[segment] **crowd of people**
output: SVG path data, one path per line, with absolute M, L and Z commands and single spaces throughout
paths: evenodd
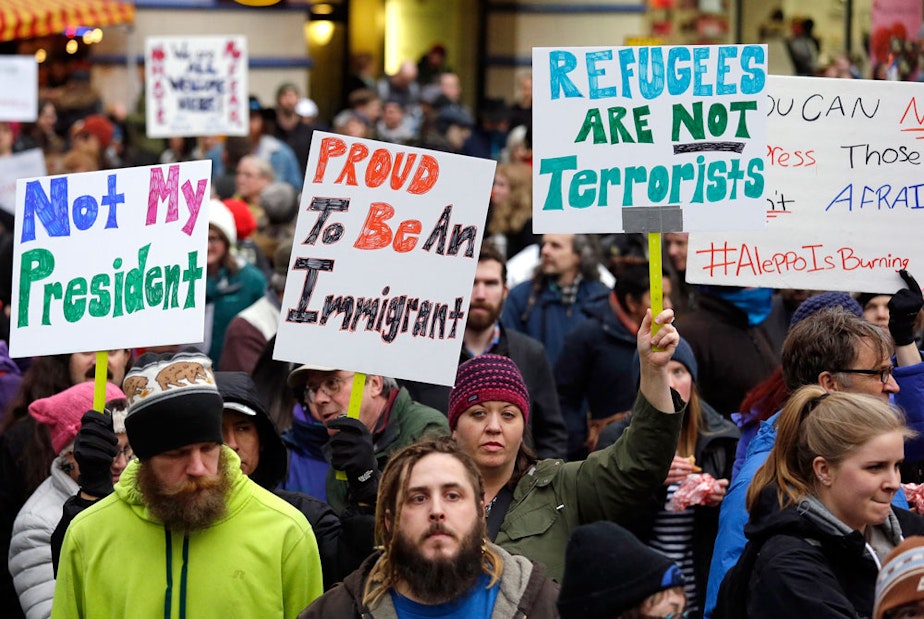
M 446 49 L 435 45 L 419 63 L 405 61 L 394 75 L 372 77 L 360 62 L 344 109 L 327 123 L 295 84 L 279 84 L 274 107 L 250 97 L 250 135 L 221 139 L 171 138 L 157 154 L 134 145 L 124 117 L 92 105 L 63 127 L 58 101 L 43 98 L 34 125 L 0 122 L 0 157 L 31 148 L 42 148 L 49 175 L 210 158 L 213 164 L 206 276 L 209 323 L 204 340 L 146 350 L 108 350 L 105 412 L 92 411 L 95 352 L 11 360 L 7 346 L 12 285 L 12 219 L 0 220 L 0 297 L 6 321 L 0 343 L 0 548 L 9 557 L 0 573 L 0 616 L 37 618 L 138 616 L 343 617 L 915 617 L 924 614 L 924 596 L 917 585 L 924 562 L 924 517 L 910 510 L 901 482 L 924 482 L 924 363 L 920 354 L 924 297 L 914 276 L 902 270 L 904 285 L 892 295 L 696 285 L 686 283 L 687 234 L 664 233 L 663 308 L 651 308 L 648 244 L 640 234 L 532 234 L 530 79 L 518 78 L 515 101 L 482 101 L 477 117 L 462 103 L 460 78 L 446 66 Z M 452 388 L 313 364 L 293 365 L 272 358 L 311 137 L 316 129 L 490 158 L 498 161 Z M 361 391 L 357 418 L 347 417 L 353 391 Z

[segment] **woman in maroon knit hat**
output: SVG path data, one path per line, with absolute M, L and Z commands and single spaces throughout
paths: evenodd
M 636 336 L 641 366 L 640 392 L 633 407 L 633 426 L 618 442 L 583 461 L 538 460 L 524 443 L 530 405 L 529 396 L 518 367 L 508 358 L 487 353 L 461 364 L 449 401 L 449 421 L 453 438 L 476 462 L 484 478 L 488 533 L 492 540 L 510 552 L 544 563 L 553 579 L 562 579 L 565 549 L 571 532 L 579 525 L 600 520 L 617 521 L 632 514 L 665 479 L 677 445 L 684 403 L 670 388 L 667 366 L 679 340 L 671 310 L 664 310 L 654 321 L 662 327 L 652 336 L 652 318 L 649 310 Z

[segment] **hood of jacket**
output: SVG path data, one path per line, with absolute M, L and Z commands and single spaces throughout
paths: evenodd
M 323 424 L 312 419 L 307 421 L 299 419 L 297 416 L 293 416 L 291 427 L 281 436 L 285 445 L 293 451 L 320 460 L 326 460 L 324 449 L 329 439 L 328 431 Z
M 521 599 L 526 591 L 536 566 L 526 557 L 511 554 L 493 543 L 489 543 L 490 547 L 499 555 L 503 563 L 503 570 L 499 583 L 499 591 L 491 617 L 516 617 Z M 352 600 L 360 616 L 397 617 L 390 595 L 383 596 L 376 606 L 370 608 L 361 603 L 367 578 L 374 565 L 380 560 L 382 553 L 378 551 L 365 560 L 360 567 L 345 578 L 342 585 Z
M 286 476 L 288 464 L 288 457 L 285 445 L 268 413 L 251 377 L 245 372 L 220 372 L 215 372 L 216 384 L 227 409 L 243 413 L 253 418 L 258 430 L 261 448 L 259 463 L 255 470 L 249 476 L 261 486 L 269 490 L 273 490 L 282 483 Z
M 860 531 L 852 529 L 837 518 L 816 497 L 805 497 L 794 506 L 784 509 L 779 508 L 775 485 L 767 485 L 759 496 L 749 522 L 745 527 L 745 534 L 748 539 L 762 541 L 779 534 L 791 535 L 817 541 L 823 546 L 840 552 L 847 556 L 865 556 L 880 566 L 880 561 Z M 888 518 L 882 525 L 876 525 L 877 532 L 894 547 L 902 540 L 901 527 L 895 513 L 890 511 Z

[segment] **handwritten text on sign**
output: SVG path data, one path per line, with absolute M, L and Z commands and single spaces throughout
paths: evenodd
M 196 162 L 20 180 L 17 185 L 13 304 L 10 346 L 13 357 L 193 342 L 202 340 L 204 313 L 204 273 L 207 238 L 210 162 Z
M 0 121 L 20 121 L 31 122 L 37 119 L 38 82 L 38 63 L 33 55 L 0 55 Z
M 765 45 L 724 46 L 592 48 L 534 48 L 534 230 L 538 232 L 613 232 L 622 230 L 622 209 L 639 206 L 682 206 L 684 230 L 763 228 L 761 209 L 765 181 L 766 109 L 767 54 Z
M 312 143 L 292 257 L 283 300 L 281 320 L 274 358 L 443 384 L 453 383 L 493 177 L 495 163 L 491 161 L 316 132 Z
M 768 96 L 767 192 L 765 202 L 766 230 L 761 232 L 691 235 L 687 265 L 688 282 L 795 288 L 880 292 L 893 292 L 903 284 L 895 272 L 905 267 L 915 274 L 924 264 L 924 247 L 920 242 L 920 231 L 924 216 L 924 183 L 921 179 L 924 144 L 924 85 L 915 83 L 770 76 Z
M 147 135 L 153 137 L 227 135 L 247 135 L 249 114 L 248 110 L 247 55 L 246 38 L 242 36 L 204 36 L 200 37 L 147 37 L 146 42 L 146 85 Z

